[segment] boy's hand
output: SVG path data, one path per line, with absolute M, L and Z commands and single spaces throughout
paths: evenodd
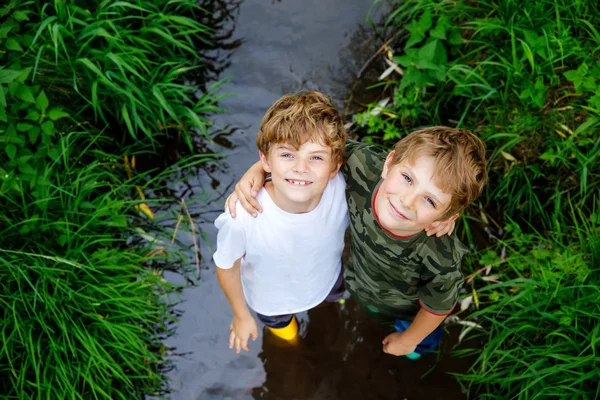
M 399 356 L 410 354 L 414 352 L 418 344 L 405 342 L 404 336 L 404 332 L 395 332 L 385 337 L 382 342 L 383 344 L 383 352 L 389 354 Z
M 435 234 L 437 238 L 447 234 L 451 236 L 454 230 L 455 226 L 455 220 L 450 221 L 441 221 L 435 222 L 431 224 L 425 229 L 427 236 L 431 236 Z
M 264 172 L 259 162 L 254 165 L 246 172 L 235 186 L 234 192 L 228 197 L 225 203 L 225 209 L 229 209 L 231 216 L 235 219 L 236 202 L 239 201 L 243 208 L 254 217 L 257 217 L 257 212 L 262 212 L 262 208 L 260 204 L 256 199 L 258 192 L 263 186 L 265 181 L 264 176 Z
M 256 321 L 251 315 L 245 318 L 234 318 L 230 326 L 229 348 L 231 349 L 235 346 L 237 355 L 238 353 L 239 355 L 241 348 L 249 352 L 248 343 L 249 338 L 252 337 L 252 340 L 256 340 L 258 335 L 258 329 Z

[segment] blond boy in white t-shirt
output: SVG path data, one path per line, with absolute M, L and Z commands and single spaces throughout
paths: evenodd
M 315 91 L 302 94 L 283 96 L 269 109 L 263 119 L 256 141 L 263 168 L 271 174 L 271 179 L 257 195 L 265 211 L 255 218 L 242 211 L 242 204 L 236 207 L 237 218 L 233 219 L 227 210 L 214 222 L 218 229 L 217 250 L 213 257 L 216 264 L 218 279 L 231 305 L 234 317 L 230 327 L 230 348 L 248 350 L 248 338 L 256 339 L 258 332 L 257 324 L 249 309 L 253 309 L 259 318 L 275 335 L 287 340 L 293 339 L 297 334 L 298 327 L 294 314 L 314 307 L 323 301 L 337 301 L 344 294 L 341 259 L 344 243 L 343 239 L 348 220 L 344 179 L 338 171 L 343 161 L 346 135 L 342 119 L 329 97 Z

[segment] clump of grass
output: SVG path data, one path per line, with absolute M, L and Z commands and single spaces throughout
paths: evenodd
M 115 172 L 116 156 L 104 162 L 93 160 L 82 167 L 81 162 L 91 155 L 89 150 L 74 156 L 71 152 L 77 148 L 77 137 L 88 136 L 89 132 L 67 134 L 62 140 L 69 144 L 61 155 L 68 161 L 65 165 L 51 164 L 46 171 L 47 185 L 43 194 L 32 194 L 17 176 L 6 179 L 0 197 L 3 208 L 0 235 L 0 278 L 2 310 L 0 329 L 2 344 L 0 355 L 0 391 L 4 396 L 18 398 L 130 398 L 141 397 L 143 392 L 156 390 L 162 379 L 157 368 L 161 355 L 155 350 L 160 347 L 159 336 L 168 318 L 168 305 L 162 297 L 175 288 L 143 265 L 148 262 L 149 247 L 125 248 L 125 239 L 132 231 L 125 213 L 134 206 L 135 200 L 124 200 L 122 191 L 129 188 Z
M 192 0 L 156 0 L 150 1 L 132 0 L 128 1 L 61 1 L 36 3 L 30 18 L 34 34 L 29 56 L 34 57 L 33 79 L 35 83 L 52 85 L 56 95 L 63 94 L 62 102 L 74 102 L 82 118 L 102 125 L 122 126 L 135 141 L 142 135 L 146 143 L 156 146 L 161 136 L 169 135 L 179 137 L 192 149 L 191 137 L 196 130 L 209 137 L 210 120 L 203 117 L 208 113 L 219 111 L 217 90 L 222 86 L 219 81 L 202 93 L 198 84 L 185 84 L 186 77 L 195 70 L 206 68 L 202 49 L 210 46 L 214 30 L 198 21 L 206 12 Z
M 102 65 L 104 59 L 123 60 L 127 53 L 110 57 L 121 42 L 121 33 L 136 37 L 136 29 L 144 29 L 139 3 L 57 1 L 50 3 L 14 0 L 0 7 L 0 191 L 0 302 L 3 314 L 0 323 L 0 398 L 18 399 L 127 399 L 162 393 L 164 377 L 161 372 L 164 349 L 162 344 L 168 323 L 174 320 L 171 294 L 180 288 L 161 279 L 164 268 L 184 267 L 187 258 L 174 244 L 174 230 L 152 224 L 154 219 L 171 218 L 152 213 L 160 203 L 174 200 L 154 198 L 150 190 L 159 190 L 163 177 L 197 166 L 212 155 L 190 156 L 165 171 L 146 171 L 152 178 L 136 175 L 131 156 L 148 153 L 150 146 L 169 130 L 182 131 L 192 126 L 190 121 L 169 119 L 167 108 L 184 114 L 201 111 L 184 96 L 195 92 L 199 85 L 184 86 L 181 81 L 158 79 L 164 73 L 151 68 L 179 68 L 172 40 L 163 43 L 165 52 L 151 54 L 143 65 L 141 59 L 130 58 L 131 65 L 100 67 L 105 77 L 91 79 L 82 71 L 79 51 L 86 52 L 90 65 Z M 138 110 L 140 120 L 153 120 L 152 130 L 136 136 L 136 142 L 128 147 L 114 143 L 121 123 L 127 128 L 122 105 L 127 102 Z M 167 19 L 177 20 L 178 10 L 200 10 L 184 0 L 146 4 L 156 21 L 160 19 L 175 37 L 182 36 L 184 22 L 175 27 Z M 137 68 L 148 69 L 152 75 L 144 76 L 132 98 L 125 91 L 134 89 L 124 81 L 126 72 Z M 135 97 L 148 96 L 153 84 L 163 84 L 174 91 L 160 100 Z M 97 30 L 87 31 L 86 46 L 73 40 L 82 38 L 81 28 L 93 25 L 96 6 L 103 19 Z M 88 94 L 96 96 L 98 121 L 85 121 Z M 111 123 L 106 129 L 96 129 L 102 117 Z M 213 104 L 216 97 L 205 93 L 203 102 Z M 173 229 L 184 229 L 187 224 L 179 222 Z M 104 36 L 110 30 L 114 43 Z M 160 40 L 154 40 L 152 46 L 161 46 Z M 194 39 L 196 31 L 190 32 L 189 41 Z M 45 57 L 54 49 L 52 60 Z
M 600 380 L 598 347 L 600 343 L 600 281 L 598 277 L 600 261 L 600 225 L 580 210 L 576 210 L 570 205 L 570 211 L 578 226 L 551 238 L 522 232 L 516 223 L 509 225 L 511 239 L 505 240 L 486 252 L 485 262 L 494 272 L 503 271 L 501 282 L 482 286 L 476 291 L 482 308 L 472 313 L 468 318 L 484 326 L 485 331 L 475 334 L 486 342 L 482 348 L 459 350 L 457 354 L 465 354 L 478 357 L 469 373 L 458 377 L 477 393 L 477 398 L 510 398 L 515 399 L 548 398 L 596 399 L 600 396 L 600 389 L 596 383 Z

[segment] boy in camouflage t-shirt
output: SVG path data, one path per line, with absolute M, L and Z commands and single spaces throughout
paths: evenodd
M 346 193 L 349 211 L 352 247 L 345 275 L 345 286 L 358 301 L 370 310 L 395 318 L 397 331 L 383 339 L 383 352 L 396 355 L 408 355 L 434 349 L 441 338 L 441 322 L 454 309 L 463 280 L 460 263 L 467 250 L 456 237 L 446 236 L 438 237 L 426 235 L 425 230 L 433 222 L 453 222 L 465 208 L 479 196 L 487 178 L 484 143 L 469 131 L 444 127 L 432 127 L 418 130 L 399 141 L 389 154 L 374 146 L 353 142 L 346 145 L 346 160 L 341 169 L 346 180 Z M 236 188 L 236 195 L 243 197 L 242 204 L 247 206 L 249 188 L 261 181 L 256 170 L 243 178 Z

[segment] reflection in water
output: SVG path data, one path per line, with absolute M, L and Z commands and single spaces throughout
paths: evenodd
M 465 370 L 456 359 L 448 360 L 450 340 L 443 343 L 441 356 L 430 355 L 416 361 L 385 355 L 381 349 L 381 341 L 391 330 L 391 326 L 370 316 L 351 299 L 343 305 L 326 303 L 300 316 L 301 336 L 296 346 L 287 345 L 264 330 L 256 341 L 250 343 L 250 351 L 237 355 L 228 348 L 228 329 L 232 316 L 227 301 L 218 284 L 211 256 L 216 237 L 213 221 L 222 211 L 224 198 L 242 174 L 258 158 L 254 140 L 264 112 L 282 94 L 304 88 L 319 90 L 333 96 L 343 111 L 355 76 L 381 44 L 377 38 L 373 39 L 361 25 L 372 4 L 372 0 L 248 0 L 240 2 L 202 0 L 201 4 L 216 21 L 202 21 L 224 33 L 206 51 L 213 65 L 201 76 L 188 76 L 189 80 L 231 78 L 224 91 L 235 95 L 220 102 L 227 112 L 210 118 L 215 122 L 211 143 L 200 137 L 194 142 L 196 154 L 221 153 L 223 158 L 205 163 L 200 167 L 178 169 L 168 184 L 155 190 L 149 197 L 159 193 L 174 200 L 159 213 L 172 216 L 161 220 L 161 228 L 173 230 L 177 224 L 180 199 L 184 199 L 201 236 L 196 239 L 201 255 L 201 278 L 182 292 L 182 300 L 173 311 L 179 318 L 166 341 L 170 361 L 164 367 L 169 380 L 170 399 L 250 399 L 454 399 L 464 398 L 459 386 L 446 372 Z M 194 235 L 180 230 L 176 239 L 181 249 L 194 249 Z M 187 285 L 186 275 L 174 270 L 163 274 L 167 280 Z M 193 271 L 195 260 L 191 254 L 190 264 Z

